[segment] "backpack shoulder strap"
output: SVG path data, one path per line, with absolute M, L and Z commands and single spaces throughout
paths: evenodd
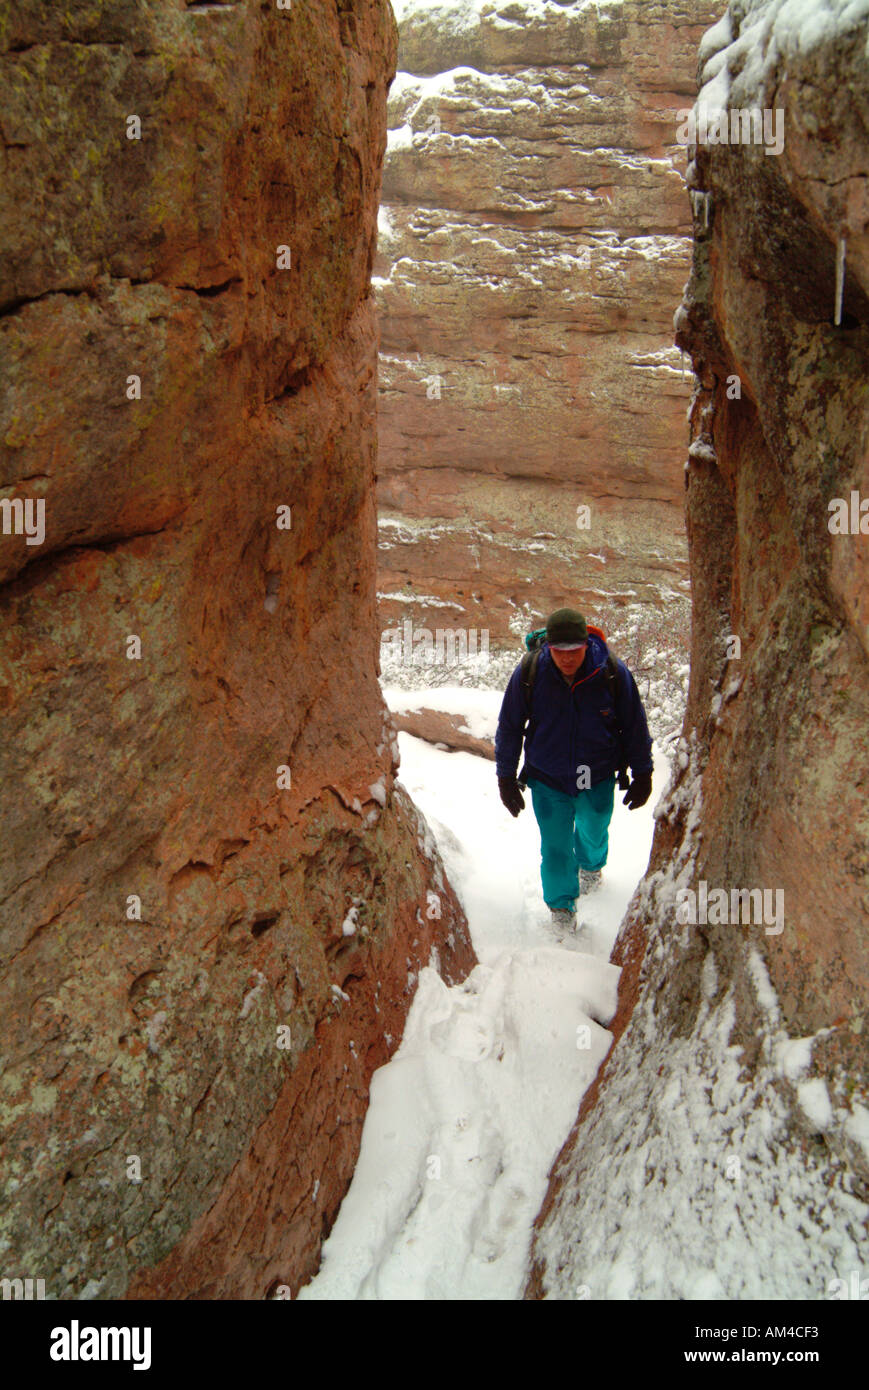
M 532 706 L 532 693 L 542 648 L 538 647 L 528 653 L 523 657 L 520 667 L 520 677 L 525 701 L 526 719 L 530 719 Z
M 609 650 L 603 672 L 613 704 L 616 721 L 620 754 L 620 764 L 618 772 L 618 785 L 621 790 L 627 790 L 630 782 L 627 760 L 625 756 L 624 739 L 624 732 L 618 708 L 618 669 L 614 658 Z
M 615 705 L 616 698 L 618 693 L 618 672 L 615 660 L 608 650 L 607 659 L 604 668 L 604 676 L 611 696 Z M 618 712 L 616 708 L 616 714 L 618 718 Z

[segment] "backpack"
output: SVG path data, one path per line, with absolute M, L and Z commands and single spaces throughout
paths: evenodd
M 532 732 L 531 720 L 532 694 L 543 642 L 546 637 L 546 628 L 528 633 L 525 638 L 526 652 L 522 659 L 520 670 L 520 678 L 525 699 L 527 736 Z M 619 747 L 618 785 L 621 790 L 627 790 L 630 784 L 624 748 L 624 733 L 618 718 L 617 693 L 617 667 L 614 659 L 607 648 L 607 659 L 602 672 L 613 704 Z M 588 632 L 607 642 L 603 629 L 589 623 L 587 627 Z

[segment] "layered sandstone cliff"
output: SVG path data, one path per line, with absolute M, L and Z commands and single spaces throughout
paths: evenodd
M 682 461 L 690 380 L 672 343 L 672 313 L 690 269 L 691 212 L 684 185 L 686 149 L 678 143 L 676 113 L 695 99 L 695 49 L 705 27 L 720 14 L 721 0 L 594 1 L 417 5 L 411 0 L 400 14 L 399 75 L 391 91 L 383 208 L 375 283 L 381 316 L 380 592 L 382 627 L 410 617 L 429 625 L 489 630 L 492 641 L 513 643 L 530 616 L 546 613 L 570 596 L 594 614 L 611 601 L 664 606 L 687 592 Z
M 662 806 L 648 875 L 633 901 L 616 955 L 624 967 L 615 1045 L 555 1166 L 536 1234 L 529 1297 L 846 1298 L 863 1261 L 869 1187 L 869 1105 L 866 1080 L 869 960 L 869 657 L 867 539 L 858 508 L 869 510 L 869 204 L 865 174 L 869 137 L 869 16 L 864 5 L 792 6 L 777 0 L 736 0 L 702 45 L 703 101 L 710 111 L 783 111 L 784 150 L 772 156 L 759 143 L 697 143 L 690 175 L 698 214 L 691 280 L 677 318 L 677 343 L 691 353 L 698 380 L 692 403 L 687 504 L 694 611 L 691 687 L 679 765 Z M 733 906 L 732 890 L 767 890 L 762 922 Z M 839 535 L 835 517 L 856 496 L 858 523 Z M 725 889 L 728 917 L 711 912 L 711 894 Z
M 375 585 L 376 324 L 369 288 L 396 25 L 384 0 L 278 6 L 105 0 L 82 8 L 15 0 L 0 15 L 0 463 L 0 824 L 0 1121 L 3 1133 L 0 1271 L 45 1280 L 47 1296 L 259 1296 L 308 1276 L 353 1170 L 371 1073 L 399 1040 L 416 973 L 436 945 L 449 977 L 473 962 L 463 919 L 414 807 L 393 787 L 397 746 L 378 690 Z

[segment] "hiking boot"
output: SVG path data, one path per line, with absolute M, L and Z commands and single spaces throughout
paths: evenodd
M 576 926 L 576 917 L 575 910 L 569 909 L 550 909 L 553 926 L 562 931 L 571 932 L 575 930 Z
M 579 884 L 581 893 L 586 894 L 594 891 L 600 887 L 602 883 L 602 870 L 588 871 L 580 869 L 579 874 Z

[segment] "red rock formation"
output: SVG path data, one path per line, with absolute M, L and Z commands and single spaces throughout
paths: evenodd
M 460 716 L 451 715 L 445 712 L 423 708 L 403 713 L 399 712 L 392 715 L 396 728 L 431 743 L 439 745 L 450 751 L 467 751 L 494 762 L 495 756 L 494 743 L 490 740 L 477 737 L 470 732 Z
M 274 7 L 120 3 L 67 8 L 17 0 L 0 16 L 0 502 L 0 710 L 0 867 L 3 1186 L 0 1202 L 0 1266 L 44 1278 L 49 1296 L 262 1296 L 275 1281 L 296 1287 L 309 1273 L 353 1170 L 371 1072 L 398 1042 L 416 971 L 436 942 L 449 975 L 463 974 L 473 959 L 463 919 L 412 806 L 392 789 L 397 750 L 376 679 L 374 486 L 377 334 L 369 283 L 396 26 L 383 0 Z M 45 539 L 19 534 L 25 501 L 45 506 Z M 443 902 L 440 921 L 423 916 L 432 885 Z M 355 935 L 342 929 L 351 903 L 359 908 Z
M 390 142 L 384 171 L 384 206 L 375 281 L 382 320 L 380 480 L 380 579 L 381 609 L 382 628 L 409 617 L 429 628 L 444 617 L 425 598 L 461 603 L 450 622 L 492 632 L 492 642 L 514 642 L 516 631 L 571 597 L 595 614 L 610 598 L 659 605 L 686 593 L 682 456 L 690 382 L 672 345 L 672 313 L 689 273 L 691 213 L 684 189 L 685 148 L 677 143 L 675 113 L 693 100 L 696 44 L 721 7 L 715 0 L 627 1 L 617 5 L 440 5 L 435 13 L 409 3 L 400 21 L 399 74 L 390 97 Z
M 867 807 L 869 692 L 866 535 L 831 533 L 833 499 L 869 496 L 869 210 L 864 172 L 869 141 L 867 22 L 829 10 L 810 33 L 792 30 L 780 0 L 735 5 L 703 44 L 705 98 L 713 108 L 784 112 L 784 149 L 771 157 L 760 144 L 699 144 L 689 178 L 698 195 L 693 272 L 678 321 L 677 342 L 692 354 L 698 380 L 693 402 L 687 504 L 694 610 L 691 683 L 681 758 L 660 815 L 648 876 L 632 903 L 615 958 L 624 965 L 616 1043 L 556 1164 L 538 1224 L 528 1295 L 611 1297 L 829 1298 L 860 1262 L 869 1190 L 869 1106 L 866 1093 L 869 869 Z M 702 891 L 763 888 L 782 895 L 782 920 L 734 917 L 679 923 L 676 890 Z M 843 239 L 847 252 L 841 311 L 837 315 L 837 254 Z

